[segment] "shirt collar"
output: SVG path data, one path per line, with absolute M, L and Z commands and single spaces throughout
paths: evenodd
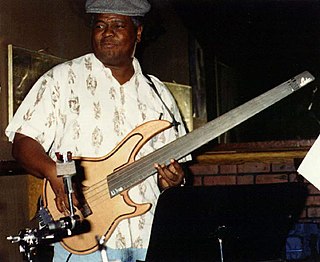
M 99 67 L 103 70 L 107 70 L 111 75 L 111 70 L 103 65 L 103 64 L 92 52 L 92 58 L 94 66 L 97 66 L 98 69 Z M 132 62 L 134 69 L 134 75 L 137 75 L 142 74 L 142 70 L 139 62 L 137 58 L 134 57 Z

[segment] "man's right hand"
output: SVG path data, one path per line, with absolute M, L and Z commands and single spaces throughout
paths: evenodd
M 66 216 L 70 215 L 68 197 L 65 191 L 65 188 L 62 177 L 57 177 L 56 175 L 56 177 L 48 179 L 48 180 L 53 191 L 55 195 L 55 203 L 58 210 L 65 216 Z M 72 194 L 72 196 L 73 206 L 79 208 L 80 204 L 78 200 L 75 195 L 76 194 Z
M 58 210 L 65 215 L 65 216 L 69 214 L 68 208 L 69 208 L 67 195 L 66 195 L 62 178 L 57 176 L 56 163 L 46 153 L 44 149 L 40 143 L 32 138 L 19 133 L 16 133 L 14 138 L 12 150 L 12 155 L 23 168 L 29 173 L 39 178 L 46 178 L 49 182 L 52 189 L 56 196 L 55 200 L 56 204 Z M 79 203 L 78 200 L 73 196 L 74 205 L 78 207 Z
M 55 203 L 58 210 L 65 216 L 69 215 L 68 210 L 69 207 L 68 202 L 67 196 L 64 189 L 63 179 L 61 177 L 58 177 L 54 178 L 48 178 L 48 180 L 53 191 L 55 195 Z

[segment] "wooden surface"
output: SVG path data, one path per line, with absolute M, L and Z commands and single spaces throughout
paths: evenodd
M 200 155 L 196 157 L 197 164 L 237 164 L 245 162 L 264 161 L 269 161 L 289 159 L 303 159 L 307 152 L 306 150 L 291 150 L 291 151 L 259 152 L 239 152 L 231 151 L 209 152 L 205 154 Z
M 239 143 L 221 144 L 213 146 L 210 148 L 205 148 L 201 152 L 197 152 L 195 156 L 195 161 L 199 164 L 226 164 L 231 163 L 235 164 L 243 162 L 251 161 L 272 161 L 276 159 L 303 159 L 310 148 L 314 142 L 314 140 L 289 140 L 285 141 L 273 141 L 259 142 Z

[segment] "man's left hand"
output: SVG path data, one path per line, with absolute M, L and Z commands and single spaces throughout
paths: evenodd
M 167 166 L 164 164 L 161 165 L 157 163 L 154 165 L 158 172 L 159 178 L 159 186 L 161 190 L 163 190 L 169 187 L 177 186 L 181 184 L 184 180 L 185 175 L 182 167 L 176 160 L 172 159 L 171 158 L 169 166 Z

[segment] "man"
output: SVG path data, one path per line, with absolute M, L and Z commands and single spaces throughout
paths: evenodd
M 141 19 L 150 9 L 149 3 L 145 0 L 87 0 L 86 11 L 93 14 L 92 43 L 94 53 L 85 55 L 55 67 L 40 78 L 31 90 L 18 110 L 6 130 L 6 134 L 13 143 L 13 156 L 31 175 L 48 180 L 55 195 L 56 208 L 64 215 L 67 207 L 67 200 L 61 178 L 57 177 L 55 152 L 64 153 L 71 151 L 73 156 L 92 157 L 99 157 L 107 154 L 132 130 L 144 122 L 161 118 L 172 121 L 172 117 L 183 123 L 173 98 L 165 86 L 156 78 L 151 75 L 151 82 L 143 75 L 138 61 L 134 56 L 136 44 L 140 42 L 143 28 Z M 158 174 L 150 177 L 128 191 L 132 200 L 138 203 L 146 202 L 152 204 L 151 210 L 144 214 L 121 221 L 107 242 L 107 249 L 109 260 L 133 261 L 145 259 L 156 202 L 160 192 L 167 187 L 181 185 L 185 173 L 177 161 L 172 160 L 169 166 L 154 164 Z M 169 128 L 146 143 L 137 156 L 141 157 L 172 141 L 186 132 L 180 124 L 177 128 Z M 55 244 L 54 261 L 100 261 L 101 257 L 98 251 L 85 255 L 71 254 L 59 244 Z M 157 93 L 150 87 L 152 83 L 156 86 Z M 75 205 L 79 207 L 79 202 L 74 198 Z

